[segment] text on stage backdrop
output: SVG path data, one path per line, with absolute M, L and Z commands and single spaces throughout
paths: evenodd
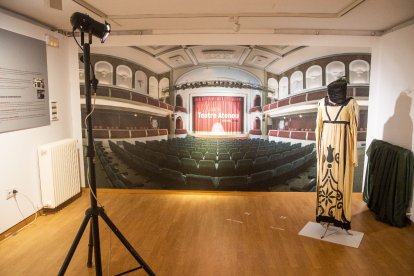
M 193 97 L 193 132 L 230 133 L 241 133 L 243 130 L 243 97 L 218 96 L 208 96 L 204 97 Z

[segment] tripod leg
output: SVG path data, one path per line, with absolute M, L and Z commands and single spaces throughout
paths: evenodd
M 90 224 L 89 240 L 88 247 L 88 252 L 87 267 L 90 268 L 92 267 L 92 254 L 94 242 L 93 239 L 93 233 L 92 224 Z
M 93 214 L 91 219 L 93 234 L 94 249 L 95 265 L 95 271 L 97 276 L 101 276 L 102 274 L 101 254 L 100 245 L 99 226 L 98 218 L 98 214 L 96 213 L 94 214 Z
M 142 267 L 147 273 L 149 275 L 154 276 L 156 275 L 151 269 L 145 262 L 135 249 L 132 246 L 128 241 L 117 228 L 105 213 L 103 209 L 99 207 L 99 214 L 109 227 L 115 234 L 122 243 L 130 253 Z
M 88 213 L 88 211 L 87 211 L 85 216 L 79 229 L 71 246 L 69 251 L 59 272 L 58 275 L 64 275 L 76 249 L 87 225 L 91 217 Z

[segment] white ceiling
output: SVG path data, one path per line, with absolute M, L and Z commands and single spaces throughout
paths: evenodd
M 218 46 L 208 45 L 196 45 L 194 46 L 177 45 L 173 46 L 143 46 L 121 47 L 96 47 L 91 49 L 92 53 L 106 55 L 114 56 L 128 60 L 135 61 L 139 64 L 159 74 L 182 68 L 200 66 L 208 67 L 211 66 L 223 66 L 248 67 L 278 74 L 306 61 L 322 57 L 346 53 L 347 54 L 370 53 L 371 49 L 366 47 L 318 47 L 288 46 L 244 45 L 222 45 Z
M 234 33 L 234 25 L 237 20 L 240 25 L 239 33 L 250 32 L 290 33 L 307 30 L 328 30 L 339 33 L 346 31 L 374 32 L 378 34 L 404 22 L 414 18 L 414 0 L 408 0 L 273 0 L 155 0 L 147 1 L 125 0 L 119 1 L 103 0 L 0 0 L 0 7 L 32 18 L 56 29 L 71 31 L 69 19 L 72 14 L 77 11 L 88 14 L 100 21 L 107 20 L 111 23 L 113 31 L 146 31 L 150 33 L 210 33 Z M 54 3 L 61 4 L 62 10 L 50 8 Z
M 107 21 L 111 24 L 112 30 L 111 36 L 113 40 L 122 41 L 118 45 L 132 47 L 93 47 L 93 52 L 117 56 L 138 62 L 157 73 L 161 73 L 184 67 L 202 65 L 231 65 L 252 67 L 276 73 L 296 65 L 296 61 L 315 58 L 319 56 L 338 53 L 348 53 L 369 52 L 369 47 L 357 48 L 349 46 L 327 51 L 325 47 L 303 47 L 306 43 L 286 43 L 291 45 L 286 45 L 282 42 L 262 43 L 249 40 L 249 42 L 227 43 L 226 39 L 243 35 L 267 34 L 274 35 L 338 35 L 345 38 L 347 35 L 371 38 L 382 34 L 399 26 L 414 23 L 414 0 L 246 0 L 156 0 L 146 1 L 124 0 L 120 1 L 96 0 L 0 0 L 0 7 L 46 26 L 50 29 L 71 32 L 70 17 L 74 12 L 86 13 L 100 22 Z M 143 37 L 154 37 L 155 42 L 160 35 L 174 37 L 173 43 L 166 40 L 150 44 L 143 44 Z M 208 43 L 210 34 L 216 35 L 215 41 Z M 190 42 L 185 36 L 192 33 Z M 204 34 L 204 40 L 198 39 Z
M 239 45 L 223 45 L 219 46 L 209 45 L 183 45 L 179 46 L 134 46 L 129 48 L 152 57 L 170 69 L 200 65 L 229 65 L 253 67 L 259 69 L 266 70 L 269 66 L 278 61 L 284 56 L 293 51 L 303 47 L 291 46 L 263 46 L 251 45 L 247 46 Z

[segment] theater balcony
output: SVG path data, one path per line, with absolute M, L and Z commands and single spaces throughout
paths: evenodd
M 269 135 L 269 140 L 272 141 L 272 137 L 277 137 L 293 139 L 298 140 L 313 141 L 314 143 L 315 139 L 315 132 L 312 130 L 304 131 L 282 130 L 269 130 L 268 137 Z M 357 138 L 358 142 L 365 142 L 366 138 L 366 129 L 360 128 L 363 130 L 358 130 L 358 134 Z
M 274 102 L 270 104 L 263 106 L 263 112 L 269 116 L 272 117 L 280 115 L 293 113 L 300 110 L 305 110 L 310 109 L 316 112 L 317 103 L 320 99 L 324 98 L 327 94 L 327 87 L 320 87 L 320 88 L 309 90 L 303 90 L 303 92 Z M 367 106 L 367 103 L 369 95 L 369 85 L 348 85 L 347 93 L 347 97 L 352 97 L 356 99 L 361 106 Z
M 150 113 L 167 115 L 172 114 L 174 109 L 172 105 L 166 103 L 153 98 L 144 94 L 137 92 L 132 89 L 103 84 L 98 86 L 96 93 L 96 105 L 105 105 L 114 106 L 122 108 L 123 107 L 129 109 L 134 109 L 145 112 Z M 84 84 L 81 83 L 80 88 L 81 99 L 81 103 L 84 104 Z
M 315 141 L 315 134 L 317 105 L 318 101 L 327 95 L 327 90 L 325 86 L 317 89 L 307 90 L 303 90 L 303 92 L 299 93 L 264 106 L 263 113 L 270 118 L 270 122 L 268 126 L 268 134 L 269 140 L 282 141 L 300 141 L 306 144 L 311 143 Z M 358 132 L 358 141 L 361 145 L 365 144 L 368 112 L 369 85 L 357 85 L 348 85 L 347 96 L 352 97 L 356 99 L 360 108 Z
M 98 141 L 106 141 L 110 139 L 113 141 L 121 140 L 133 142 L 136 141 L 146 141 L 168 139 L 169 119 L 173 112 L 173 106 L 128 88 L 104 84 L 98 86 L 96 93 L 92 100 L 94 105 L 93 122 L 93 136 Z M 84 83 L 80 83 L 80 87 L 82 115 L 82 122 L 86 116 L 85 106 Z M 83 138 L 86 138 L 86 130 L 83 125 Z

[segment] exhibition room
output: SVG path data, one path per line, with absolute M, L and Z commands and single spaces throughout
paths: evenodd
M 0 0 L 0 191 L 0 275 L 331 275 L 414 274 L 413 179 L 414 163 L 413 124 L 414 0 L 382 1 L 366 0 L 310 1 L 301 0 L 225 1 L 161 1 L 33 0 Z

